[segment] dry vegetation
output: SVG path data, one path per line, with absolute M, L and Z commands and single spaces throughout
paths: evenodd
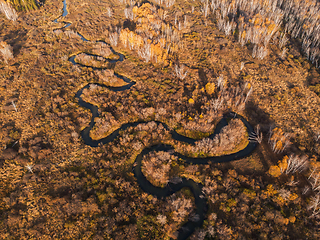
M 6 3 L 8 2 L 1 1 L 0 4 L 0 12 L 5 15 L 7 19 L 14 21 L 18 18 L 18 16 L 15 10 L 11 5 L 12 4 Z
M 159 199 L 142 192 L 132 172 L 133 160 L 146 147 L 161 143 L 172 144 L 177 152 L 192 156 L 222 155 L 243 149 L 249 140 L 261 143 L 251 156 L 231 163 L 196 165 L 186 163 L 169 152 L 153 152 L 143 157 L 142 170 L 148 180 L 156 186 L 163 186 L 184 177 L 203 184 L 202 192 L 208 203 L 208 210 L 202 228 L 196 230 L 190 239 L 319 239 L 320 187 L 319 157 L 320 153 L 320 77 L 319 72 L 320 10 L 318 1 L 272 1 L 220 0 L 205 1 L 156 0 L 148 3 L 129 1 L 99 1 L 67 0 L 69 14 L 54 22 L 62 13 L 62 2 L 49 0 L 42 6 L 34 1 L 0 1 L 0 234 L 2 238 L 27 239 L 80 239 L 84 238 L 107 239 L 161 239 L 176 238 L 178 229 L 187 221 L 196 221 L 194 197 L 189 189 L 184 189 L 165 199 Z M 94 148 L 84 145 L 80 133 L 90 122 L 91 112 L 79 106 L 74 94 L 87 83 L 92 85 L 82 93 L 83 100 L 98 106 L 100 114 L 90 135 L 94 140 L 107 136 L 124 123 L 139 121 L 149 121 L 126 129 L 111 143 Z M 261 134 L 247 133 L 241 121 L 233 118 L 213 140 L 208 138 L 224 114 L 231 111 L 241 114 L 254 126 L 259 124 Z M 197 139 L 196 145 L 186 144 L 173 140 L 170 131 L 156 121 L 165 123 L 180 134 Z M 137 83 L 128 90 L 115 92 L 97 83 L 115 87 L 126 84 L 116 74 L 124 75 Z M 119 56 L 112 53 L 110 46 L 125 56 L 124 62 L 114 62 Z M 75 55 L 76 66 L 67 60 Z M 63 28 L 67 22 L 73 23 L 69 28 Z M 78 33 L 91 41 L 84 42 Z
M 221 129 L 221 132 L 212 139 L 210 138 L 204 138 L 200 140 L 196 141 L 194 146 L 187 146 L 183 144 L 179 144 L 177 148 L 178 151 L 184 153 L 184 155 L 207 156 L 218 156 L 223 155 L 227 153 L 236 152 L 240 149 L 244 148 L 248 141 L 247 133 L 245 128 L 241 120 L 237 119 L 231 119 L 229 124 Z M 240 143 L 242 145 L 239 147 Z
M 175 160 L 175 157 L 169 153 L 168 152 L 160 151 L 161 152 L 150 153 L 149 155 L 145 155 L 143 160 L 142 167 L 142 171 L 147 178 L 153 185 L 158 186 L 165 186 L 169 181 L 169 173 L 171 166 L 170 167 L 172 160 Z

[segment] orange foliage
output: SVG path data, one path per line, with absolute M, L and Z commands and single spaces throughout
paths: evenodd
M 268 172 L 271 176 L 275 177 L 279 177 L 281 174 L 280 168 L 279 167 L 275 165 L 276 166 L 271 166 Z
M 135 17 L 134 20 L 136 24 L 136 28 L 134 32 L 127 29 L 121 30 L 120 36 L 120 40 L 124 46 L 129 48 L 132 50 L 138 50 L 143 49 L 145 44 L 150 44 L 151 54 L 150 58 L 155 61 L 159 63 L 163 63 L 167 64 L 168 48 L 169 44 L 171 51 L 175 51 L 176 47 L 175 44 L 171 43 L 171 35 L 169 35 L 174 33 L 174 28 L 167 25 L 161 20 L 161 17 L 152 5 L 148 3 L 146 3 L 139 7 L 135 6 L 132 10 Z M 166 32 L 170 32 L 170 34 L 166 34 Z
M 269 140 L 269 141 L 271 144 L 274 152 L 281 152 L 286 148 L 289 143 L 289 141 L 287 138 L 288 134 L 287 134 L 282 131 L 282 129 L 277 127 L 278 128 L 274 128 L 271 132 L 271 136 Z
M 282 173 L 286 170 L 288 166 L 287 162 L 288 158 L 288 156 L 284 156 L 283 160 L 278 162 L 278 165 L 280 169 L 281 173 Z
M 288 164 L 287 165 L 288 156 L 284 156 L 283 160 L 282 161 L 278 161 L 278 165 L 271 166 L 268 172 L 271 176 L 275 177 L 279 177 L 287 168 Z
M 296 221 L 296 217 L 294 216 L 290 216 L 289 219 L 290 222 L 293 223 Z

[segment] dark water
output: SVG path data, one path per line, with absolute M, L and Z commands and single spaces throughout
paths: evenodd
M 158 144 L 148 148 L 146 148 L 136 157 L 133 169 L 133 171 L 138 183 L 142 190 L 161 199 L 169 196 L 185 187 L 189 188 L 193 194 L 195 199 L 196 211 L 195 213 L 198 217 L 197 221 L 189 221 L 183 225 L 179 231 L 178 240 L 186 239 L 194 232 L 195 228 L 202 226 L 207 210 L 207 205 L 206 200 L 202 193 L 202 185 L 197 183 L 190 179 L 182 178 L 178 181 L 168 183 L 166 187 L 163 188 L 155 186 L 146 179 L 141 170 L 141 167 L 143 156 L 152 151 L 169 151 L 179 158 L 189 163 L 196 164 L 206 164 L 210 162 L 216 163 L 229 162 L 243 158 L 249 155 L 255 148 L 257 144 L 254 142 L 249 142 L 249 144 L 243 149 L 235 153 L 216 157 L 196 158 L 188 157 L 174 151 L 174 148 L 170 145 Z M 89 84 L 77 92 L 76 96 L 78 100 L 79 105 L 90 110 L 92 114 L 91 123 L 80 133 L 86 145 L 94 147 L 111 142 L 117 137 L 119 136 L 119 131 L 124 130 L 131 126 L 134 127 L 141 123 L 147 123 L 142 121 L 123 124 L 122 126 L 106 137 L 98 140 L 93 140 L 89 134 L 94 125 L 95 125 L 94 118 L 98 116 L 98 107 L 84 101 L 81 97 L 83 89 L 88 88 Z M 170 130 L 166 124 L 161 122 L 155 121 L 157 125 L 161 124 L 170 132 L 173 139 L 190 144 L 194 144 L 196 140 L 180 135 L 174 130 Z M 227 119 L 235 115 L 232 113 L 228 113 L 224 117 L 218 124 L 213 134 L 208 137 L 212 139 L 215 135 L 219 133 L 222 128 L 227 125 Z M 240 115 L 236 115 L 236 118 L 240 119 L 245 125 L 249 133 L 254 131 L 251 125 Z M 120 91 L 119 89 L 112 88 L 97 84 L 113 91 Z M 130 88 L 132 85 L 128 84 L 123 87 L 123 90 Z
M 63 12 L 61 16 L 64 17 L 68 15 L 67 5 L 66 0 L 64 0 L 63 3 Z M 60 29 L 63 29 L 67 28 L 72 25 L 71 24 L 71 23 L 66 22 L 62 21 L 62 22 L 66 24 L 65 26 Z M 79 35 L 81 39 L 82 40 L 87 42 L 88 40 L 85 38 L 79 33 L 77 33 L 78 37 Z M 59 17 L 53 21 L 56 23 L 58 23 L 58 19 L 61 17 Z
M 143 149 L 141 153 L 136 157 L 133 169 L 134 174 L 141 189 L 147 193 L 161 199 L 169 196 L 185 187 L 189 188 L 194 195 L 196 208 L 195 213 L 197 217 L 195 219 L 191 219 L 179 229 L 178 239 L 181 240 L 186 239 L 194 232 L 196 228 L 202 226 L 207 210 L 207 201 L 202 192 L 202 185 L 193 181 L 194 180 L 183 178 L 178 178 L 174 181 L 170 181 L 164 188 L 152 185 L 143 174 L 141 170 L 141 167 L 143 156 L 152 151 L 169 151 L 176 156 L 188 163 L 197 164 L 217 163 L 228 162 L 241 159 L 251 154 L 257 145 L 255 142 L 249 142 L 249 144 L 243 149 L 235 153 L 216 157 L 196 158 L 188 157 L 174 151 L 174 146 L 162 144 L 155 145 L 148 148 Z M 98 140 L 93 140 L 90 136 L 90 130 L 95 126 L 94 118 L 99 116 L 98 107 L 94 105 L 84 101 L 81 97 L 84 89 L 89 88 L 91 84 L 89 84 L 78 90 L 75 96 L 78 100 L 80 106 L 90 110 L 92 115 L 90 123 L 81 133 L 82 138 L 85 144 L 90 146 L 95 147 L 112 142 L 115 138 L 119 136 L 119 131 L 124 130 L 130 127 L 134 127 L 141 123 L 148 123 L 143 121 L 127 123 L 123 125 L 108 136 Z M 241 116 L 231 112 L 226 114 L 218 124 L 213 134 L 209 136 L 212 140 L 217 133 L 218 135 L 222 128 L 228 124 L 227 119 L 230 118 L 237 118 L 241 120 L 247 129 L 248 133 L 254 132 L 253 127 Z M 195 140 L 179 134 L 174 130 L 172 130 L 164 123 L 155 120 L 156 125 L 162 124 L 164 128 L 169 131 L 173 139 L 186 143 L 195 144 Z M 123 80 L 128 84 L 121 87 L 111 87 L 101 84 L 94 84 L 96 85 L 107 88 L 112 91 L 116 92 L 130 89 L 135 83 L 129 79 L 116 73 L 113 74 L 117 77 Z M 116 52 L 110 47 L 113 53 L 119 56 L 118 60 L 106 60 L 111 63 L 115 63 L 119 61 L 123 61 L 124 57 L 122 54 Z M 68 15 L 66 0 L 64 0 L 62 18 Z M 69 58 L 69 61 L 75 65 L 86 67 L 86 66 L 75 62 L 76 55 Z M 81 34 L 77 33 L 83 41 L 88 41 Z M 69 27 L 72 23 L 67 23 L 63 28 Z M 58 18 L 54 22 L 58 23 Z
M 180 228 L 178 238 L 179 240 L 186 239 L 194 232 L 195 228 L 202 226 L 207 210 L 206 198 L 202 195 L 202 185 L 190 179 L 182 178 L 177 181 L 169 182 L 166 187 L 163 188 L 155 186 L 146 179 L 141 170 L 141 167 L 143 156 L 152 151 L 169 151 L 178 157 L 189 163 L 196 164 L 206 164 L 210 162 L 217 163 L 227 162 L 237 160 L 248 156 L 255 148 L 257 144 L 254 142 L 249 142 L 249 144 L 243 149 L 235 153 L 216 157 L 196 158 L 188 157 L 174 151 L 173 147 L 169 145 L 159 144 L 145 149 L 136 157 L 133 169 L 133 171 L 138 183 L 142 190 L 161 199 L 169 196 L 185 187 L 189 188 L 194 195 L 196 208 L 195 214 L 198 216 L 197 221 L 190 220 Z M 127 129 L 129 127 L 134 127 L 141 123 L 147 123 L 143 121 L 133 122 L 124 124 L 119 128 L 106 137 L 98 140 L 93 140 L 89 134 L 94 125 L 95 125 L 94 118 L 98 116 L 98 107 L 84 101 L 81 97 L 83 89 L 87 88 L 91 85 L 88 84 L 77 92 L 76 95 L 79 105 L 90 110 L 92 114 L 91 123 L 80 133 L 86 145 L 94 147 L 111 142 L 117 137 L 119 136 L 119 131 Z M 166 124 L 155 120 L 156 125 L 162 124 L 164 128 L 170 131 L 172 138 L 179 141 L 191 144 L 194 144 L 196 140 L 180 135 L 174 130 L 170 130 Z M 222 128 L 228 124 L 227 121 L 228 118 L 234 117 L 235 113 L 227 113 L 224 117 L 218 124 L 213 134 L 208 137 L 213 139 L 215 135 L 219 133 Z M 99 84 L 96 85 L 108 88 L 108 89 L 116 92 L 128 89 L 135 83 L 128 84 L 120 88 L 113 88 Z M 240 119 L 245 125 L 249 133 L 254 131 L 251 125 L 240 115 L 236 115 L 236 118 Z

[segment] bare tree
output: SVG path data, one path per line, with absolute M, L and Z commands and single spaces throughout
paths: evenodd
M 306 186 L 302 189 L 302 193 L 303 195 L 307 194 L 307 192 L 311 189 L 307 186 Z
M 316 191 L 320 189 L 320 172 L 316 173 L 317 168 L 315 167 L 309 176 L 308 179 L 311 185 L 313 191 Z
M 33 173 L 33 166 L 35 165 L 28 164 L 25 166 L 27 170 L 31 173 Z
M 109 6 L 106 10 L 106 13 L 108 17 L 112 17 L 113 13 L 111 8 Z
M 14 21 L 16 21 L 18 17 L 18 16 L 14 8 L 8 3 L 1 1 L 0 4 L 0 12 L 4 14 L 7 18 L 8 19 Z
M 246 95 L 244 102 L 246 103 L 253 90 L 253 87 L 250 87 L 250 88 Z
M 312 208 L 312 213 L 311 217 L 318 215 L 320 211 L 319 206 L 320 201 L 320 197 L 318 193 L 316 196 L 312 197 L 310 202 L 308 208 L 310 211 Z
M 12 47 L 8 44 L 5 42 L 0 42 L 0 53 L 1 53 L 5 63 L 8 63 L 8 60 L 13 59 Z
M 117 46 L 119 38 L 119 34 L 116 32 L 112 33 L 110 33 L 109 36 L 110 44 L 113 46 Z
M 317 143 L 320 139 L 320 132 L 317 132 L 314 137 L 314 138 Z
M 159 214 L 157 217 L 158 222 L 163 225 L 165 225 L 167 222 L 167 217 L 165 215 Z
M 175 65 L 175 72 L 177 77 L 182 80 L 185 78 L 188 72 L 189 71 L 185 71 L 184 66 L 185 65 L 181 65 L 180 67 L 177 65 Z
M 242 62 L 241 61 L 240 70 L 243 70 L 245 65 L 245 64 L 246 63 Z
M 222 91 L 224 89 L 226 81 L 225 80 L 223 76 L 224 75 L 220 75 L 217 79 L 217 84 L 218 88 Z
M 252 57 L 255 58 L 257 58 L 261 60 L 267 56 L 268 52 L 267 48 L 266 46 L 262 46 L 260 47 L 257 45 L 255 45 L 253 49 Z
M 257 143 L 261 144 L 263 136 L 261 131 L 260 133 L 260 127 L 261 126 L 257 125 L 255 131 L 256 132 L 253 132 L 249 133 L 249 141 L 259 142 Z
M 18 111 L 15 104 L 13 100 L 11 101 L 14 108 L 16 112 Z
M 281 59 L 284 60 L 286 56 L 287 51 L 288 49 L 287 48 L 283 48 L 283 49 L 279 56 L 280 56 Z
M 287 38 L 285 33 L 282 33 L 280 36 L 279 42 L 279 46 L 281 49 L 284 45 L 285 46 L 289 39 Z
M 285 172 L 286 174 L 293 173 L 297 172 L 297 171 L 301 172 L 305 170 L 308 166 L 308 160 L 307 156 L 302 156 L 294 155 L 292 154 L 287 161 L 287 168 Z
M 147 42 L 147 41 L 146 39 L 143 45 L 138 51 L 138 55 L 145 60 L 146 64 L 147 63 L 151 60 L 152 57 L 151 44 Z
M 132 12 L 132 7 L 128 8 L 125 8 L 124 10 L 125 16 L 128 20 L 129 19 L 133 21 L 135 17 L 135 15 L 133 11 Z
M 169 8 L 174 5 L 175 1 L 176 0 L 155 0 L 155 1 L 158 5 L 167 7 Z
M 202 1 L 201 11 L 205 17 L 206 19 L 210 11 L 210 9 L 209 5 L 208 0 L 202 0 L 201 3 Z

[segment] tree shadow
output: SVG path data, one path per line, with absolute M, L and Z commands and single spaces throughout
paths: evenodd
M 269 169 L 271 165 L 276 163 L 283 155 L 276 155 L 271 149 L 268 143 L 267 137 L 271 126 L 275 126 L 275 122 L 271 119 L 270 115 L 260 108 L 252 101 L 248 101 L 246 105 L 245 114 L 249 123 L 253 126 L 260 125 L 260 131 L 264 134 L 264 139 L 252 153 L 257 159 L 260 163 L 257 163 L 257 166 L 262 166 L 260 170 L 255 169 L 255 168 L 251 163 L 247 163 L 231 162 L 224 165 L 223 168 L 230 169 L 236 168 L 238 173 L 245 175 L 260 175 L 265 173 Z M 243 161 L 242 159 L 238 161 Z
M 270 115 L 260 108 L 252 101 L 248 101 L 246 104 L 245 113 L 251 125 L 260 125 L 260 130 L 264 132 L 265 132 L 269 131 L 270 127 L 271 126 L 275 125 L 275 121 L 270 118 Z
M 7 33 L 2 39 L 13 47 L 13 51 L 14 55 L 15 55 L 19 54 L 21 49 L 25 44 L 27 40 L 27 32 L 29 32 L 25 29 L 20 29 L 16 30 L 13 30 Z
M 207 83 L 208 79 L 206 74 L 203 68 L 199 68 L 198 71 L 199 79 L 200 79 L 202 84 Z

